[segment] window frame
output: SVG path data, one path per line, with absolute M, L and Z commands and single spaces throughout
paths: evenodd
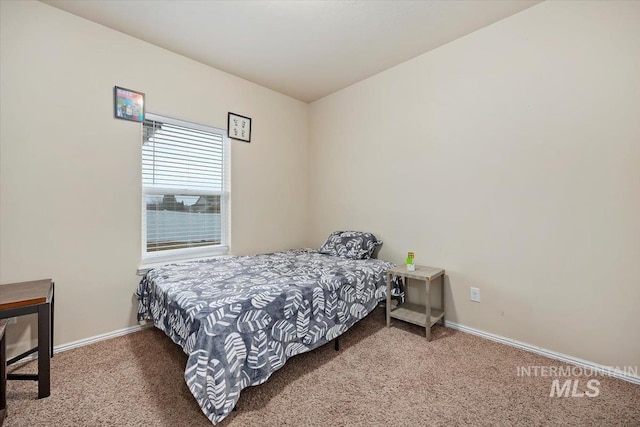
M 227 130 L 174 118 L 154 113 L 146 112 L 145 121 L 149 120 L 220 135 L 222 139 L 222 170 L 223 178 L 222 191 L 206 191 L 206 195 L 220 195 L 221 233 L 221 244 L 155 251 L 147 252 L 147 209 L 146 196 L 151 194 L 160 195 L 168 194 L 185 195 L 203 195 L 203 189 L 182 189 L 155 187 L 145 187 L 143 183 L 142 159 L 144 136 L 144 121 L 141 128 L 140 173 L 141 199 L 141 247 L 142 251 L 140 271 L 151 265 L 177 261 L 188 261 L 228 255 L 230 248 L 230 215 L 231 211 L 230 160 L 231 152 Z

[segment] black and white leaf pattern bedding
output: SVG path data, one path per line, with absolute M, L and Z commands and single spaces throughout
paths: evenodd
M 316 250 L 302 249 L 269 254 L 215 259 L 163 266 L 149 271 L 140 282 L 136 292 L 139 301 L 138 320 L 150 319 L 189 355 L 185 372 L 186 383 L 207 417 L 215 424 L 224 419 L 235 406 L 241 390 L 249 386 L 263 383 L 292 356 L 314 349 L 336 338 L 373 310 L 386 295 L 385 271 L 395 264 L 378 260 L 353 260 L 321 254 Z

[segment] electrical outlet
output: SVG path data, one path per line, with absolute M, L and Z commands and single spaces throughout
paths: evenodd
M 471 287 L 470 290 L 470 300 L 474 302 L 480 302 L 480 290 L 479 288 Z

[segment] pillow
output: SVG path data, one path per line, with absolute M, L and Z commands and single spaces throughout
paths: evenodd
M 379 240 L 371 233 L 360 232 L 354 231 L 334 231 L 320 248 L 319 253 L 351 259 L 370 259 L 376 246 L 383 243 Z

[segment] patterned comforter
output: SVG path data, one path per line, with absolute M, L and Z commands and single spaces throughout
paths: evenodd
M 139 301 L 138 320 L 149 319 L 182 347 L 188 358 L 185 374 L 186 383 L 207 417 L 215 424 L 224 419 L 236 405 L 241 389 L 263 383 L 292 356 L 314 349 L 336 338 L 373 310 L 386 294 L 385 271 L 395 264 L 378 260 L 352 260 L 320 254 L 315 250 L 293 250 L 278 253 L 215 259 L 163 266 L 149 271 L 139 284 L 136 294 Z

